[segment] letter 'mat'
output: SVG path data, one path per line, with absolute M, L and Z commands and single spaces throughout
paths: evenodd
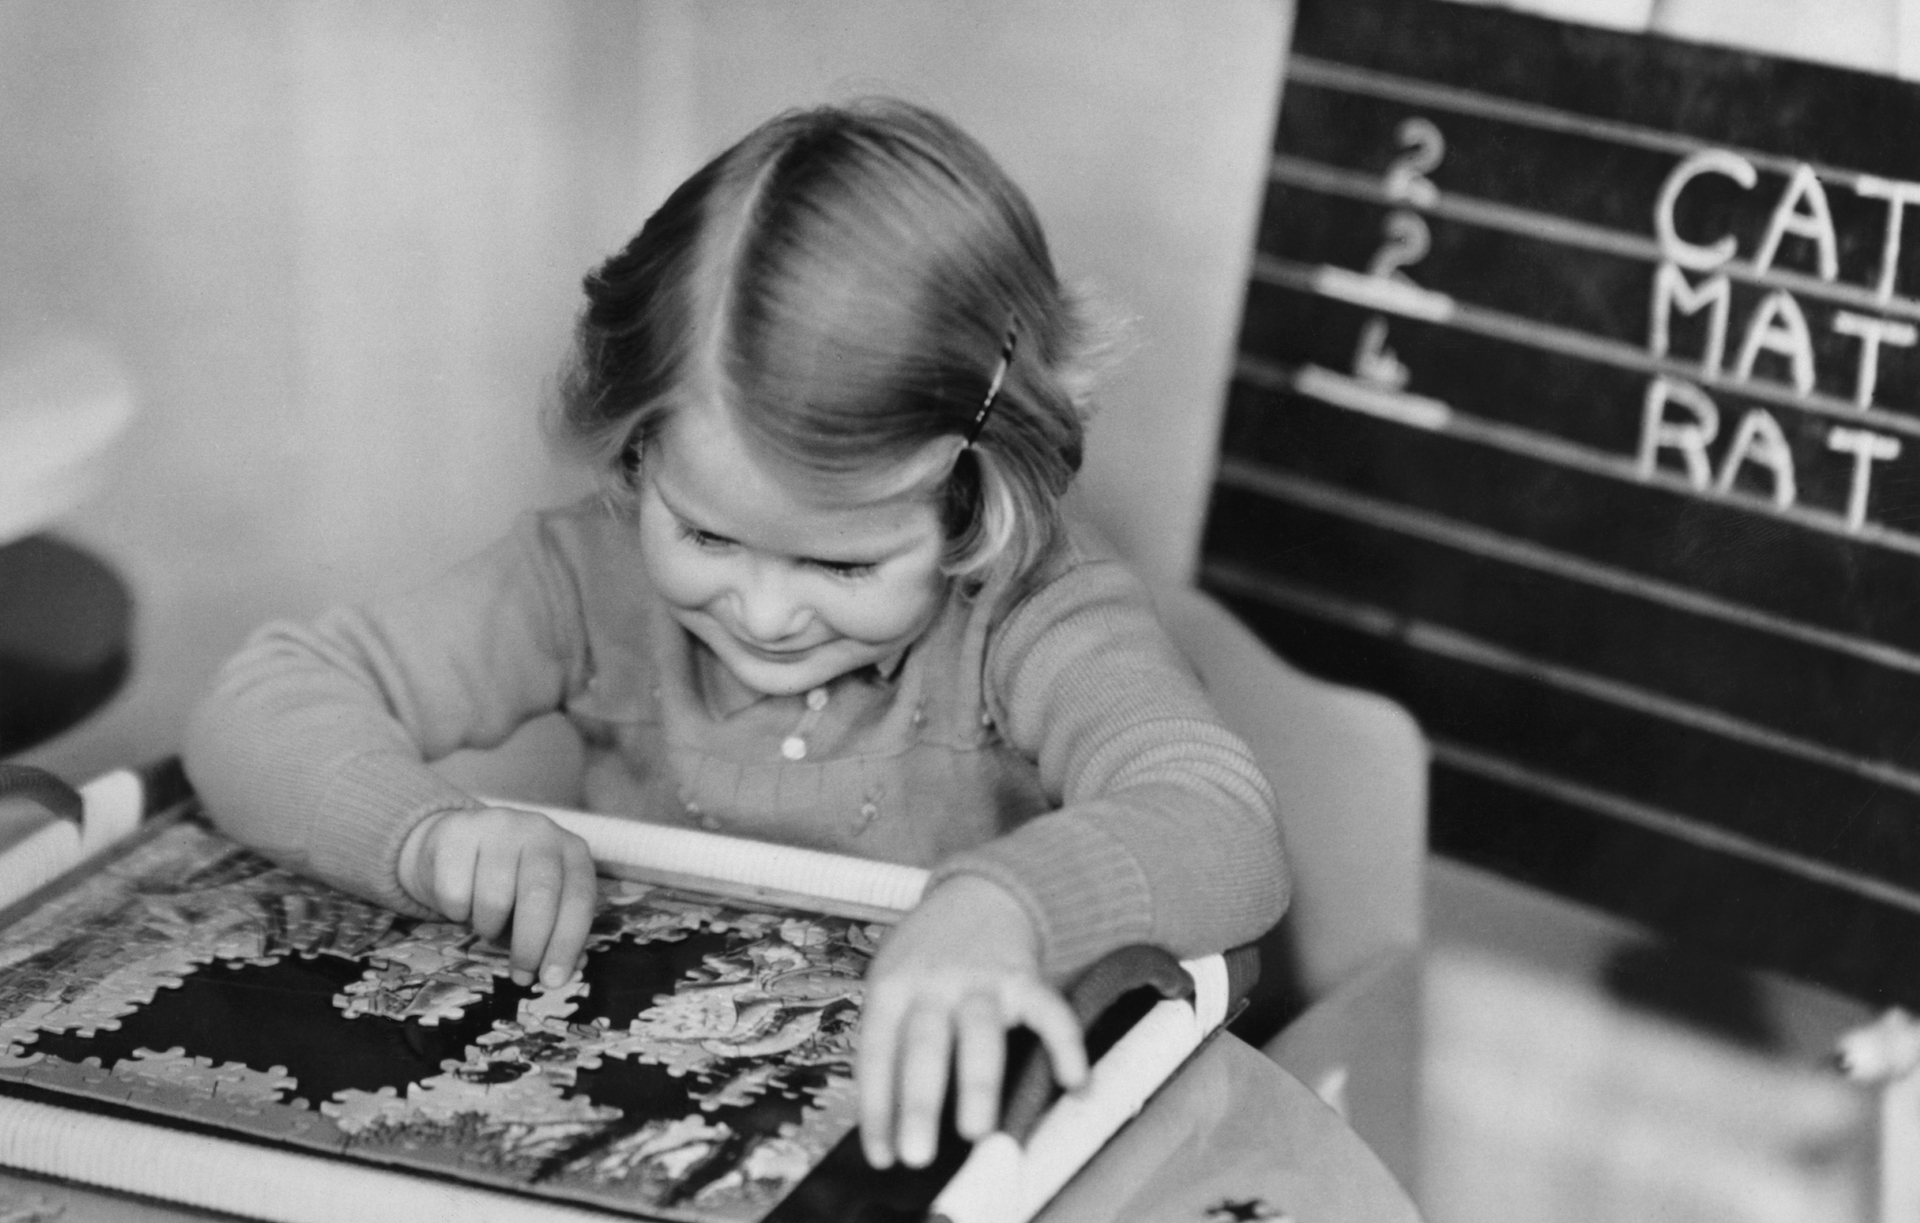
M 1670 319 L 1673 309 L 1691 315 L 1709 308 L 1707 341 L 1701 356 L 1701 369 L 1708 378 L 1717 377 L 1723 365 L 1727 334 L 1731 292 L 1729 278 L 1724 274 L 1715 275 L 1695 288 L 1676 264 L 1663 261 L 1656 269 L 1653 286 L 1649 345 L 1652 356 L 1666 356 L 1670 347 Z
M 1793 386 L 1801 395 L 1813 391 L 1815 380 L 1813 346 L 1805 317 L 1794 298 L 1783 290 L 1774 290 L 1764 299 L 1751 317 L 1733 375 L 1740 380 L 1751 380 L 1755 358 L 1762 349 L 1786 357 L 1790 362 Z
M 1877 388 L 1880 350 L 1884 343 L 1906 348 L 1914 345 L 1920 334 L 1913 325 L 1897 320 L 1886 319 L 1838 310 L 1832 325 L 1835 332 L 1860 339 L 1860 348 L 1854 403 L 1863 408 L 1871 406 Z

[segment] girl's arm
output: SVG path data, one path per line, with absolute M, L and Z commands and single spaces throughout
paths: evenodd
M 1280 918 L 1290 890 L 1272 791 L 1245 744 L 1221 724 L 1194 676 L 1158 622 L 1144 588 L 1116 560 L 1080 559 L 1015 609 L 997 632 L 986 663 L 990 710 L 1008 741 L 1037 760 L 1045 788 L 1061 807 L 980 848 L 953 857 L 936 870 L 934 883 L 957 874 L 982 874 L 1018 899 L 1039 934 L 1044 972 L 1063 980 L 1117 947 L 1145 941 L 1186 956 L 1217 951 L 1255 939 Z
M 410 833 L 436 814 L 478 810 L 481 804 L 428 769 L 425 763 L 461 748 L 496 746 L 528 719 L 556 708 L 582 681 L 586 662 L 577 601 L 548 518 L 528 518 L 510 536 L 423 589 L 362 608 L 335 610 L 306 626 L 279 624 L 260 630 L 225 667 L 187 729 L 186 770 L 217 825 L 287 866 L 405 912 L 420 914 L 434 897 L 403 885 L 398 867 Z
M 931 1160 L 951 1065 L 961 1136 L 978 1139 L 996 1122 L 1004 1029 L 1025 1025 L 1040 1037 L 1064 1086 L 1075 1086 L 1086 1071 L 1076 1020 L 1053 988 L 1108 952 L 1131 943 L 1156 943 L 1184 956 L 1218 951 L 1252 940 L 1279 920 L 1289 887 L 1271 790 L 1244 744 L 1223 728 L 1155 618 L 1142 588 L 1115 562 L 1082 562 L 1040 590 L 1009 616 L 988 654 L 990 708 L 1009 741 L 1038 760 L 1045 789 L 1062 807 L 934 869 L 927 898 L 885 940 L 870 972 L 859 1050 L 862 1137 L 870 1163 L 921 1166 Z

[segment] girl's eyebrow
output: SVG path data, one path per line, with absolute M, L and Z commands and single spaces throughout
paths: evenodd
M 853 558 L 847 557 L 828 557 L 813 555 L 797 556 L 793 558 L 801 563 L 830 567 L 877 567 L 892 557 L 897 549 L 889 549 L 879 556 Z M 663 489 L 656 482 L 654 489 L 662 504 L 684 527 L 713 539 L 731 543 L 740 542 L 720 532 L 712 531 L 674 505 Z

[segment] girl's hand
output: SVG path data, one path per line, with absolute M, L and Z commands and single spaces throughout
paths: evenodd
M 491 808 L 442 812 L 422 822 L 408 835 L 399 860 L 399 879 L 404 889 L 418 902 L 498 943 L 511 924 L 510 962 L 514 982 L 529 985 L 537 971 L 546 987 L 555 988 L 571 978 L 585 946 L 597 898 L 594 867 L 584 841 L 536 812 Z
M 1037 1033 L 1064 1088 L 1078 1087 L 1087 1073 L 1081 1029 L 1069 1005 L 1039 974 L 1037 934 L 1015 898 L 985 878 L 962 875 L 944 882 L 899 924 L 883 943 L 869 971 L 856 1063 L 863 1146 L 870 1165 L 888 1168 L 896 1157 L 908 1166 L 923 1167 L 934 1157 L 951 1062 L 957 1066 L 957 1128 L 963 1137 L 977 1141 L 997 1125 L 1007 1030 L 1022 1025 Z

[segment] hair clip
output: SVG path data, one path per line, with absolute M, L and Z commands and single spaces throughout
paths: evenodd
M 1001 351 L 999 361 L 991 378 L 987 393 L 965 434 L 965 443 L 969 448 L 975 444 L 996 402 L 1007 374 L 1015 351 L 1017 331 L 1010 324 Z

